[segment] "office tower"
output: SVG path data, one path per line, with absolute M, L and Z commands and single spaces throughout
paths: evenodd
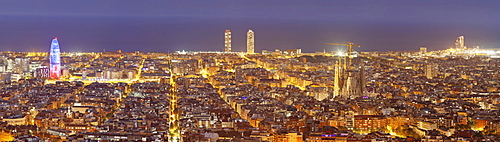
M 20 74 L 24 73 L 29 72 L 30 60 L 29 58 L 15 58 L 15 67 L 14 72 L 16 73 L 20 73 Z
M 224 33 L 224 40 L 225 52 L 231 52 L 232 48 L 231 50 L 231 33 L 230 29 L 226 29 Z
M 254 54 L 254 33 L 250 28 L 249 31 L 247 33 L 247 54 Z
M 466 47 L 464 45 L 464 36 L 460 36 L 456 39 L 455 46 L 457 49 L 465 49 Z
M 29 72 L 30 70 L 30 65 L 31 61 L 30 58 L 23 58 L 21 62 L 22 62 L 22 69 L 21 67 L 22 71 L 23 72 Z
M 15 70 L 16 65 L 14 60 L 16 60 L 12 58 L 8 58 L 5 60 L 6 68 L 6 72 L 14 72 Z
M 59 79 L 60 77 L 61 72 L 60 63 L 60 51 L 59 44 L 57 38 L 54 38 L 52 41 L 51 45 L 50 54 L 50 78 L 53 79 Z
M 429 64 L 425 65 L 425 76 L 429 79 L 433 79 L 431 78 L 437 77 L 439 70 L 438 65 L 436 64 Z
M 17 73 L 22 73 L 23 71 L 23 65 L 22 58 L 17 58 L 13 61 L 15 61 L 14 72 Z
M 50 71 L 49 67 L 45 66 L 42 66 L 38 68 L 34 71 L 34 77 L 39 78 L 43 78 L 45 79 L 50 77 Z
M 427 53 L 427 47 L 423 46 L 421 46 L 420 49 L 420 54 L 422 55 L 426 53 Z

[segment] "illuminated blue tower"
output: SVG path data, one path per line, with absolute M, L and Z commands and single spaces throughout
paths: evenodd
M 53 79 L 59 79 L 60 77 L 61 72 L 60 63 L 60 51 L 59 44 L 57 38 L 54 38 L 52 41 L 51 45 L 50 54 L 50 78 Z

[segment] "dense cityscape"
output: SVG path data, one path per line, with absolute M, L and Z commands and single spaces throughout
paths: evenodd
M 178 51 L 170 53 L 158 52 L 123 52 L 119 50 L 112 52 L 64 52 L 64 43 L 60 46 L 57 37 L 52 40 L 49 52 L 15 52 L 5 51 L 0 53 L 0 127 L 0 141 L 139 141 L 262 142 L 338 142 L 433 141 L 500 141 L 500 60 L 498 51 L 466 47 L 464 35 L 449 41 L 456 46 L 446 50 L 428 51 L 426 47 L 416 48 L 412 51 L 362 52 L 356 48 L 362 46 L 352 42 L 324 44 L 343 47 L 343 51 L 304 53 L 299 49 L 292 49 L 255 52 L 255 33 L 250 29 L 247 33 L 247 52 L 233 52 L 231 30 L 227 28 L 224 32 L 224 48 L 219 51 Z

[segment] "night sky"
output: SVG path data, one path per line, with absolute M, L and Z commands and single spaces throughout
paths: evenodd
M 363 46 L 356 50 L 367 51 L 388 51 L 417 50 L 421 46 L 427 46 L 429 50 L 439 50 L 451 47 L 458 35 L 464 35 L 466 46 L 479 46 L 483 48 L 500 48 L 500 1 L 496 0 L 467 1 L 455 0 L 417 0 L 413 1 L 399 0 L 351 0 L 347 1 L 321 0 L 303 0 L 251 1 L 229 0 L 225 1 L 213 0 L 185 1 L 150 0 L 141 1 L 131 0 L 88 0 L 82 1 L 60 0 L 17 0 L 13 1 L 1 1 L 0 6 L 0 51 L 49 51 L 51 39 L 58 36 L 62 52 L 114 51 L 120 49 L 125 52 L 137 51 L 152 52 L 171 52 L 180 50 L 193 51 L 198 50 L 223 51 L 224 29 L 229 28 L 232 32 L 233 51 L 246 51 L 246 32 L 250 27 L 255 33 L 255 44 L 256 52 L 263 50 L 302 48 L 302 52 L 327 51 L 338 50 L 336 46 L 322 44 L 326 42 L 346 42 L 351 41 Z

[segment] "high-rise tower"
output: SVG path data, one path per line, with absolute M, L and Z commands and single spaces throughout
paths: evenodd
M 226 29 L 224 33 L 224 40 L 225 52 L 231 52 L 231 33 L 230 29 Z
M 464 36 L 460 36 L 456 39 L 455 46 L 457 49 L 462 49 L 466 48 L 464 45 Z
M 427 47 L 423 46 L 421 46 L 420 49 L 420 55 L 423 55 L 427 53 Z
M 254 54 L 254 33 L 250 28 L 249 31 L 247 33 L 247 54 Z
M 50 54 L 50 78 L 53 79 L 59 79 L 60 77 L 61 72 L 60 63 L 60 51 L 59 44 L 57 38 L 54 38 L 52 41 L 51 45 Z
M 424 70 L 425 76 L 429 79 L 431 79 L 438 76 L 439 68 L 437 64 L 429 63 L 430 64 L 426 64 L 424 69 L 426 70 Z

